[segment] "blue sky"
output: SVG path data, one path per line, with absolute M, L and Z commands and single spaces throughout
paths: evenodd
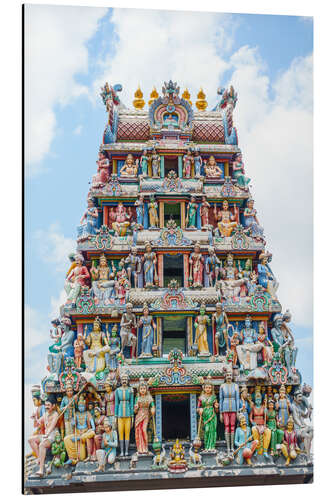
M 187 85 L 194 99 L 201 84 L 211 108 L 216 104 L 216 87 L 233 84 L 239 97 L 235 115 L 235 121 L 247 171 L 252 180 L 259 217 L 265 228 L 269 248 L 274 254 L 272 266 L 280 282 L 279 297 L 284 307 L 293 312 L 293 330 L 299 342 L 298 366 L 303 373 L 305 381 L 312 384 L 312 66 L 312 19 L 289 16 L 233 15 L 122 10 L 70 7 L 27 6 L 27 36 L 30 40 L 26 61 L 30 68 L 26 98 L 28 104 L 26 128 L 32 131 L 27 138 L 25 194 L 25 229 L 26 261 L 25 298 L 27 310 L 27 362 L 34 367 L 27 371 L 27 384 L 38 383 L 41 366 L 45 366 L 50 317 L 54 315 L 61 300 L 65 272 L 68 266 L 67 254 L 75 245 L 76 227 L 86 206 L 86 198 L 91 178 L 96 169 L 97 154 L 106 120 L 105 110 L 98 95 L 99 86 L 107 79 L 111 83 L 121 83 L 124 89 L 120 97 L 130 106 L 134 91 L 140 82 L 146 102 L 154 84 L 159 92 L 164 79 L 175 78 L 182 88 Z

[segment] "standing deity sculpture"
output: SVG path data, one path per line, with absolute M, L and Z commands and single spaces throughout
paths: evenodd
M 104 253 L 101 253 L 99 260 L 99 264 L 97 267 L 94 260 L 90 271 L 92 282 L 92 291 L 94 296 L 94 300 L 95 304 L 101 307 L 110 305 L 114 301 L 115 295 L 115 268 L 113 262 L 111 263 L 112 271 L 110 269 L 106 257 Z
M 195 178 L 200 178 L 201 176 L 201 168 L 203 163 L 200 154 L 199 150 L 196 149 L 194 153 L 194 159 L 193 157 L 194 164 Z
M 75 266 L 66 278 L 64 287 L 67 295 L 67 300 L 66 304 L 70 304 L 73 309 L 76 305 L 76 302 L 81 291 L 82 286 L 86 286 L 90 276 L 89 272 L 86 266 L 83 265 L 84 259 L 81 254 L 75 254 Z
M 246 229 L 250 229 L 250 235 L 254 238 L 264 239 L 263 238 L 263 229 L 259 224 L 257 216 L 257 212 L 254 208 L 254 200 L 250 198 L 247 202 L 247 206 L 244 210 L 243 217 L 244 215 L 244 225 Z
M 142 334 L 141 351 L 140 358 L 147 358 L 152 357 L 152 349 L 155 342 L 154 341 L 156 326 L 155 322 L 153 320 L 152 316 L 149 315 L 149 309 L 147 304 L 145 303 L 143 307 L 143 315 L 139 319 L 138 326 L 142 328 Z
M 217 355 L 227 352 L 226 351 L 229 347 L 228 339 L 228 335 L 229 321 L 221 303 L 216 303 L 216 311 L 213 315 L 212 320 L 213 332 L 215 326 L 215 347 Z
M 194 246 L 194 250 L 191 254 L 189 260 L 189 281 L 193 288 L 202 288 L 203 284 L 204 259 L 201 253 L 200 245 L 197 242 Z
M 208 202 L 206 197 L 204 196 L 203 195 L 202 200 L 200 207 L 201 227 L 203 229 L 207 229 L 209 226 L 209 213 L 210 205 Z
M 157 280 L 157 274 L 156 270 L 157 258 L 155 252 L 152 251 L 152 247 L 150 243 L 146 241 L 145 248 L 145 252 L 142 258 L 143 266 L 144 280 L 144 284 L 145 288 L 149 288 L 154 287 Z
M 144 197 L 143 195 L 139 195 L 138 199 L 136 200 L 134 204 L 136 211 L 136 223 L 138 227 L 138 229 L 143 229 L 144 225 Z
M 128 456 L 129 449 L 130 431 L 133 424 L 134 410 L 134 397 L 133 390 L 128 383 L 129 382 L 127 373 L 124 371 L 121 375 L 121 386 L 116 389 L 115 394 L 115 415 L 117 423 L 120 448 L 120 457 Z
M 309 460 L 310 458 L 311 447 L 313 436 L 313 426 L 305 421 L 310 418 L 310 411 L 308 407 L 304 404 L 302 391 L 299 389 L 297 389 L 294 394 L 294 399 L 291 405 L 291 410 L 298 442 L 304 446 L 304 450 Z
M 119 172 L 121 177 L 131 178 L 135 178 L 137 177 L 138 167 L 139 160 L 134 161 L 133 155 L 132 154 L 128 154 L 125 161 L 124 165 L 121 167 Z
M 118 330 L 117 324 L 114 324 L 111 331 L 111 337 L 109 337 L 108 330 L 108 325 L 106 325 L 107 331 L 107 340 L 110 350 L 105 354 L 106 364 L 107 368 L 114 373 L 118 367 L 118 356 L 121 350 L 121 345 L 120 340 L 117 334 Z
M 115 412 L 115 391 L 112 389 L 115 387 L 116 383 L 116 379 L 112 378 L 109 373 L 106 379 L 104 384 L 105 390 L 104 396 L 102 400 L 102 407 L 104 415 L 109 418 L 110 417 L 114 418 Z
M 239 414 L 244 416 L 246 421 L 246 424 L 248 427 L 249 423 L 249 414 L 250 414 L 253 403 L 248 391 L 247 387 L 248 386 L 244 385 L 240 387 L 239 409 Z
M 211 322 L 209 317 L 206 313 L 206 309 L 204 304 L 201 304 L 200 310 L 200 314 L 196 317 L 194 325 L 196 330 L 195 331 L 195 344 L 198 350 L 198 356 L 210 356 L 210 352 L 208 344 L 208 338 L 207 327 Z
M 148 454 L 148 434 L 147 429 L 150 417 L 154 418 L 155 412 L 155 406 L 154 401 L 148 389 L 148 385 L 147 385 L 142 376 L 139 381 L 138 392 L 136 396 L 134 404 L 135 422 L 135 438 L 137 450 L 138 454 Z
M 208 277 L 209 282 L 209 286 L 211 287 L 215 286 L 219 276 L 220 270 L 221 261 L 219 259 L 216 255 L 214 247 L 209 247 L 208 250 L 208 257 L 206 258 L 205 267 L 206 273 Z
M 106 462 L 110 465 L 115 462 L 116 454 L 118 443 L 117 431 L 115 430 L 112 418 L 106 417 L 103 422 L 103 433 L 101 443 L 101 448 L 96 451 L 97 460 L 99 465 L 96 472 L 105 472 Z
M 233 326 L 233 332 L 230 338 L 230 348 L 229 353 L 232 354 L 232 364 L 234 367 L 237 366 L 238 358 L 237 347 L 240 343 L 241 342 L 241 338 L 240 333 L 238 329 L 238 322 L 236 322 L 236 324 L 235 329 Z
M 239 425 L 236 429 L 235 438 L 234 443 L 237 450 L 236 457 L 236 462 L 240 465 L 244 464 L 244 459 L 248 465 L 252 465 L 251 458 L 255 452 L 258 445 L 258 441 L 254 440 L 252 436 L 251 431 L 245 416 L 241 413 L 239 417 Z M 252 443 L 249 442 L 252 441 Z
M 97 175 L 94 176 L 92 182 L 92 186 L 95 190 L 102 187 L 108 182 L 110 173 L 110 162 L 107 155 L 105 151 L 100 151 L 98 155 L 98 160 L 96 161 L 97 167 Z
M 251 180 L 251 179 L 245 176 L 245 171 L 244 164 L 242 160 L 242 155 L 238 154 L 235 159 L 233 163 L 233 178 L 237 180 L 237 185 L 241 188 L 246 189 Z
M 41 390 L 39 385 L 34 385 L 31 390 L 33 403 L 35 410 L 31 416 L 30 418 L 33 420 L 33 426 L 35 430 L 34 431 L 33 435 L 38 434 L 39 434 L 40 428 L 39 430 L 39 425 L 38 423 L 40 418 L 41 418 L 45 411 L 45 407 L 42 403 L 41 396 Z
M 65 384 L 65 394 L 62 398 L 60 405 L 60 410 L 65 412 L 63 413 L 64 423 L 64 435 L 68 435 L 73 433 L 74 431 L 73 421 L 76 409 L 77 403 L 77 395 L 74 394 L 73 384 L 71 380 L 67 380 Z
M 153 148 L 151 156 L 151 160 L 152 176 L 154 178 L 159 178 L 160 176 L 160 161 L 161 161 L 160 157 L 157 153 L 155 148 Z
M 269 399 L 267 405 L 266 417 L 267 421 L 267 426 L 269 430 L 270 428 L 271 433 L 270 446 L 272 456 L 277 456 L 278 454 L 277 445 L 281 445 L 283 439 L 284 433 L 282 429 L 278 427 L 278 416 L 275 408 L 275 404 L 273 399 Z
M 126 236 L 128 229 L 130 225 L 131 214 L 130 213 L 130 209 L 127 211 L 122 201 L 118 201 L 118 206 L 110 211 L 111 227 L 115 232 L 117 236 Z
M 89 373 L 94 373 L 103 371 L 106 367 L 106 362 L 105 357 L 110 349 L 108 345 L 107 340 L 104 333 L 101 328 L 101 321 L 99 317 L 96 317 L 94 321 L 92 330 L 89 335 L 84 338 L 86 346 L 88 347 L 83 353 L 86 369 L 85 367 L 85 371 Z
M 271 363 L 273 356 L 273 349 L 272 344 L 269 340 L 267 335 L 265 325 L 265 321 L 264 323 L 263 321 L 259 323 L 258 330 L 258 336 L 257 338 L 258 342 L 262 344 L 262 347 L 261 354 L 263 366 L 267 366 Z
M 294 338 L 289 327 L 285 324 L 290 321 L 291 317 L 290 312 L 288 311 L 284 314 L 276 314 L 273 321 L 273 326 L 271 332 L 274 348 L 280 355 L 288 370 L 288 377 L 291 377 L 295 368 L 296 357 L 298 350 L 294 344 Z
M 155 229 L 159 227 L 158 208 L 158 204 L 155 200 L 153 195 L 150 195 L 150 200 L 148 204 L 149 227 L 149 229 Z
M 81 371 L 83 359 L 83 353 L 85 346 L 84 338 L 83 337 L 82 332 L 77 332 L 77 337 L 73 344 L 74 348 L 74 358 L 75 366 L 77 371 Z
M 186 225 L 188 229 L 196 229 L 196 221 L 198 205 L 198 204 L 194 202 L 196 201 L 194 196 L 191 196 L 191 199 L 187 206 Z
M 88 197 L 87 204 L 87 209 L 84 213 L 80 221 L 80 224 L 77 229 L 78 240 L 82 240 L 94 235 L 98 232 L 98 210 L 95 206 L 94 201 L 92 197 Z
M 292 417 L 289 417 L 286 430 L 284 432 L 283 441 L 281 445 L 281 449 L 282 453 L 286 459 L 285 466 L 289 466 L 291 460 L 295 460 L 297 456 L 297 452 L 300 452 L 298 445 L 297 438 L 297 434 L 294 428 L 294 421 Z
M 202 392 L 198 399 L 198 404 L 197 411 L 200 416 L 198 434 L 200 436 L 201 422 L 203 427 L 204 441 L 204 449 L 207 451 L 215 451 L 216 447 L 217 433 L 217 414 L 219 407 L 217 399 L 214 391 L 214 387 L 210 376 L 208 376 L 205 381 L 202 387 Z
M 141 272 L 141 260 L 139 256 L 137 254 L 137 249 L 136 247 L 132 247 L 129 254 L 126 258 L 125 261 L 127 274 L 128 276 L 128 280 L 132 287 L 132 283 L 134 280 L 134 288 L 138 288 L 138 277 Z
M 141 154 L 140 161 L 140 165 L 143 178 L 148 176 L 148 162 L 149 158 L 147 153 L 147 149 L 143 149 L 142 156 Z
M 231 369 L 226 372 L 226 378 L 225 383 L 220 386 L 219 397 L 220 395 L 220 419 L 221 423 L 224 423 L 226 444 L 227 444 L 227 454 L 230 455 L 234 450 L 234 437 L 236 422 L 237 413 L 239 409 L 239 389 L 237 384 L 232 381 L 233 378 Z
M 78 461 L 93 460 L 94 446 L 95 426 L 93 418 L 87 409 L 86 399 L 81 395 L 78 401 L 78 410 L 75 414 L 73 423 L 74 433 L 65 436 L 64 441 L 68 457 L 66 465 L 76 465 Z
M 192 153 L 190 149 L 188 149 L 187 153 L 183 157 L 183 177 L 186 178 L 191 178 L 192 176 L 192 166 L 194 162 L 194 157 L 193 159 Z
M 134 332 L 137 330 L 137 323 L 135 314 L 133 312 L 133 305 L 130 303 L 126 303 L 126 311 L 122 315 L 120 325 L 121 348 L 121 352 L 123 355 L 125 347 L 132 347 L 132 356 L 134 356 L 134 352 L 136 347 L 137 338 Z
M 127 292 L 130 288 L 130 282 L 128 278 L 127 272 L 125 269 L 125 263 L 124 259 L 121 259 L 118 264 L 118 269 L 116 272 L 116 281 L 115 283 L 116 295 L 118 302 L 120 305 L 124 305 L 126 301 L 126 296 Z
M 223 171 L 222 170 L 218 165 L 216 161 L 214 156 L 210 156 L 209 160 L 204 160 L 204 168 L 205 174 L 207 178 L 212 178 L 219 179 L 223 175 Z
M 272 272 L 268 264 L 270 257 L 271 259 L 271 254 L 263 252 L 259 256 L 259 263 L 257 267 L 258 275 L 258 283 L 274 298 L 276 298 L 276 292 L 279 285 Z
M 257 451 L 259 455 L 263 454 L 265 458 L 269 458 L 268 452 L 268 448 L 270 443 L 271 435 L 271 430 L 267 427 L 266 422 L 266 402 L 263 403 L 260 388 L 257 387 L 255 391 L 255 397 L 250 414 L 250 421 L 252 425 L 252 435 L 254 440 L 258 441 Z
M 221 237 L 230 237 L 235 227 L 237 226 L 236 215 L 233 215 L 231 211 L 228 209 L 229 205 L 227 200 L 222 201 L 222 210 L 217 211 L 216 203 L 214 206 L 214 216 L 217 223 L 218 230 Z M 237 208 L 234 204 L 234 213 L 237 214 Z
M 96 460 L 96 452 L 101 449 L 103 433 L 104 433 L 104 425 L 105 415 L 102 415 L 100 406 L 95 406 L 93 411 L 93 415 L 95 428 L 94 443 L 93 460 Z

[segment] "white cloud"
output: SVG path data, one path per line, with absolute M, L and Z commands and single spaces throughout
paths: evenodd
M 74 129 L 73 134 L 76 135 L 81 135 L 83 128 L 83 126 L 81 125 L 79 125 Z
M 69 254 L 75 251 L 76 246 L 76 242 L 74 239 L 66 237 L 61 231 L 59 225 L 55 223 L 51 225 L 48 230 L 37 230 L 33 235 L 35 240 L 38 244 L 38 250 L 43 261 L 52 264 L 53 271 L 58 273 L 60 272 L 65 273 L 69 266 L 70 265 L 68 257 Z
M 59 316 L 60 308 L 61 306 L 65 304 L 67 297 L 66 293 L 64 289 L 62 289 L 57 297 L 51 297 L 51 307 L 50 318 L 53 319 Z
M 47 357 L 47 349 L 50 343 L 50 324 L 47 316 L 28 305 L 25 305 L 25 323 L 24 327 L 25 349 L 25 380 L 29 383 L 36 383 L 36 381 L 40 381 L 46 373 Z
M 46 154 L 50 152 L 51 145 L 57 130 L 55 107 L 59 105 L 64 106 L 72 99 L 88 93 L 87 88 L 77 83 L 74 77 L 79 73 L 85 73 L 88 69 L 88 50 L 85 43 L 96 33 L 99 21 L 106 13 L 108 9 L 100 8 L 35 5 L 25 5 L 25 124 L 26 144 L 25 157 L 28 175 L 33 175 L 41 172 L 45 168 L 41 163 Z

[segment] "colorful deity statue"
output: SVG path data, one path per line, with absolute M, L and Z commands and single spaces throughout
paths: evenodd
M 152 316 L 149 315 L 149 309 L 147 304 L 145 303 L 143 307 L 143 316 L 140 317 L 138 324 L 139 327 L 142 327 L 142 336 L 141 351 L 140 358 L 147 358 L 152 357 L 152 349 L 153 347 L 156 328 L 156 324 L 153 320 Z
M 140 158 L 140 165 L 143 177 L 147 177 L 148 175 L 148 164 L 149 158 L 147 153 L 147 149 L 143 149 L 143 152 Z
M 216 203 L 214 206 L 214 216 L 217 223 L 218 230 L 221 237 L 230 237 L 234 229 L 237 225 L 237 216 L 232 214 L 232 212 L 228 209 L 229 205 L 227 200 L 222 201 L 222 210 L 217 211 Z M 236 205 L 234 205 L 234 212 L 236 215 L 237 211 Z
M 98 155 L 98 160 L 96 161 L 97 167 L 97 175 L 93 177 L 92 185 L 94 189 L 102 187 L 108 182 L 110 173 L 110 162 L 107 155 L 105 151 L 100 151 Z
M 149 229 L 155 229 L 159 227 L 158 208 L 158 204 L 155 200 L 153 195 L 152 195 L 148 204 L 149 227 Z
M 108 325 L 106 326 L 107 330 L 108 343 L 110 350 L 105 354 L 106 364 L 108 369 L 114 372 L 118 369 L 118 356 L 121 350 L 121 345 L 120 340 L 117 334 L 118 330 L 117 324 L 114 324 L 111 331 L 111 337 L 109 337 L 108 332 Z
M 208 250 L 208 256 L 205 263 L 206 273 L 208 277 L 209 282 L 209 286 L 214 287 L 218 278 L 219 277 L 220 269 L 221 262 L 216 255 L 214 247 L 209 247 Z
M 286 365 L 288 370 L 288 376 L 290 377 L 292 374 L 295 366 L 296 358 L 298 350 L 294 344 L 294 338 L 290 329 L 286 324 L 286 322 L 289 322 L 291 318 L 289 311 L 287 311 L 284 315 L 280 314 L 276 314 L 273 321 L 273 327 L 271 331 L 272 338 L 273 340 L 274 350 L 279 352 L 281 357 Z
M 216 311 L 213 315 L 212 320 L 213 332 L 215 328 L 215 347 L 217 355 L 219 355 L 227 350 L 229 346 L 228 343 L 228 333 L 229 321 L 227 316 L 221 303 L 220 302 L 216 304 Z
M 49 370 L 51 374 L 59 375 L 62 370 L 64 360 L 69 357 L 73 357 L 74 353 L 73 343 L 74 341 L 74 332 L 71 328 L 72 325 L 70 317 L 65 315 L 61 318 L 60 325 L 63 331 L 61 339 L 61 343 L 57 346 L 53 345 L 53 350 L 48 355 L 48 364 Z
M 111 374 L 109 374 L 106 379 L 104 384 L 105 390 L 104 396 L 102 400 L 102 406 L 103 414 L 107 417 L 114 417 L 115 411 L 115 393 L 113 389 L 115 387 L 116 383 L 116 379 L 111 377 Z
M 76 368 L 79 372 L 81 370 L 83 359 L 83 353 L 85 346 L 84 338 L 83 337 L 82 332 L 78 332 L 77 334 L 77 338 L 75 340 L 73 344 L 74 348 L 74 360 Z
M 58 413 L 56 409 L 56 401 L 55 396 L 51 394 L 47 398 L 45 402 L 45 412 L 38 421 L 39 433 L 30 437 L 28 441 L 35 456 L 37 457 L 39 465 L 39 469 L 35 474 L 39 476 L 44 476 L 44 467 L 47 450 L 50 448 L 55 439 L 57 431 Z
M 198 205 L 198 204 L 194 202 L 196 201 L 194 196 L 191 196 L 191 199 L 187 206 L 186 224 L 187 228 L 192 229 L 196 229 L 196 220 Z
M 118 442 L 117 432 L 114 428 L 113 419 L 109 417 L 105 417 L 103 424 L 103 431 L 101 442 L 101 448 L 96 451 L 97 460 L 99 465 L 96 472 L 105 472 L 106 463 L 112 465 L 115 461 Z
M 267 405 L 266 417 L 267 421 L 267 427 L 271 430 L 271 434 L 270 447 L 272 456 L 277 456 L 278 454 L 277 445 L 281 445 L 284 435 L 284 431 L 280 428 L 278 428 L 278 417 L 277 413 L 275 409 L 275 403 L 273 399 L 269 399 Z
M 149 288 L 154 287 L 154 285 L 157 281 L 157 275 L 156 270 L 157 258 L 155 252 L 152 251 L 152 247 L 150 243 L 146 241 L 145 248 L 145 252 L 142 259 L 143 264 L 144 280 L 144 284 L 145 288 Z
M 247 296 L 248 292 L 248 284 L 252 270 L 252 263 L 251 259 L 246 259 L 244 265 L 242 269 L 239 259 L 238 262 L 238 267 L 239 275 L 238 273 L 239 278 L 244 278 L 245 280 L 244 284 L 242 285 L 241 286 L 240 293 L 240 297 L 244 297 Z
M 245 417 L 247 427 L 249 424 L 249 414 L 250 414 L 253 403 L 251 398 L 248 392 L 248 389 L 246 385 L 240 386 L 239 410 L 240 414 L 241 414 Z
M 56 342 L 53 345 L 49 347 L 49 351 L 53 353 L 54 353 L 58 352 L 59 348 L 61 345 L 61 340 L 63 333 L 63 332 L 62 328 L 60 324 L 60 320 L 57 318 L 51 321 L 51 325 L 53 326 L 53 330 L 54 331 L 50 330 L 50 338 Z
M 131 178 L 135 178 L 137 177 L 138 167 L 139 160 L 134 161 L 133 155 L 132 154 L 128 154 L 125 161 L 124 165 L 121 167 L 120 172 L 119 171 L 121 177 Z
M 237 185 L 241 188 L 246 189 L 251 179 L 245 176 L 245 173 L 244 164 L 242 160 L 242 155 L 238 154 L 235 159 L 233 163 L 233 178 L 237 180 Z
M 125 305 L 127 291 L 130 289 L 130 282 L 128 278 L 127 272 L 125 269 L 125 263 L 124 259 L 121 259 L 118 264 L 118 269 L 116 272 L 116 280 L 115 284 L 116 296 L 120 305 Z
M 278 283 L 273 274 L 268 264 L 269 259 L 271 258 L 271 254 L 266 252 L 262 252 L 259 256 L 259 263 L 257 267 L 258 275 L 258 283 L 274 298 L 276 298 L 276 292 L 278 288 Z
M 304 403 L 302 391 L 299 389 L 297 389 L 294 394 L 294 399 L 291 405 L 291 411 L 295 427 L 296 434 L 298 442 L 302 443 L 305 452 L 309 460 L 310 457 L 311 447 L 313 436 L 313 427 L 307 421 L 310 415 L 310 410 L 308 406 Z
M 66 457 L 66 451 L 65 447 L 64 442 L 61 435 L 59 431 L 57 431 L 53 442 L 51 446 L 52 461 L 48 467 L 49 471 L 51 469 L 52 465 L 57 468 L 60 467 L 64 466 L 65 461 Z
M 200 310 L 200 314 L 196 317 L 194 325 L 196 330 L 195 333 L 195 343 L 198 349 L 198 356 L 207 356 L 211 355 L 208 344 L 208 340 L 207 327 L 211 322 L 209 317 L 206 313 L 206 309 L 204 304 L 201 304 Z
M 258 360 L 258 354 L 265 346 L 258 341 L 258 335 L 256 330 L 252 326 L 251 316 L 250 318 L 249 314 L 245 319 L 245 323 L 244 328 L 240 331 L 241 340 L 241 344 L 237 346 L 237 351 L 239 360 L 241 365 L 244 370 L 253 370 L 257 368 Z
M 204 168 L 205 174 L 207 178 L 215 178 L 215 179 L 219 178 L 223 175 L 223 171 L 222 170 L 218 165 L 216 161 L 214 156 L 210 156 L 209 160 L 204 160 Z
M 289 466 L 291 460 L 296 460 L 297 454 L 300 450 L 298 446 L 296 430 L 295 432 L 294 427 L 294 421 L 291 415 L 287 423 L 287 427 L 284 433 L 283 437 L 283 441 L 281 445 L 281 449 L 282 453 L 286 459 L 285 466 Z
M 67 380 L 65 384 L 65 394 L 62 398 L 60 405 L 60 409 L 63 413 L 64 425 L 64 435 L 68 435 L 74 433 L 73 426 L 73 419 L 75 414 L 77 402 L 77 397 L 74 393 L 73 384 L 71 380 Z
M 259 441 L 253 439 L 250 428 L 247 421 L 245 416 L 241 413 L 239 417 L 239 425 L 236 429 L 234 442 L 237 450 L 236 455 L 236 462 L 240 465 L 244 464 L 244 459 L 248 465 L 252 465 L 251 458 L 256 450 Z
M 82 240 L 94 235 L 97 234 L 98 228 L 98 210 L 95 206 L 93 198 L 89 197 L 87 201 L 87 209 L 84 213 L 80 221 L 80 224 L 77 229 L 78 240 Z
M 65 281 L 64 287 L 67 295 L 67 304 L 70 304 L 73 309 L 76 305 L 76 302 L 81 291 L 81 287 L 86 286 L 90 276 L 89 272 L 86 266 L 83 265 L 84 259 L 82 255 L 78 253 L 75 256 L 75 266 L 67 277 Z
M 101 321 L 99 317 L 96 317 L 93 323 L 93 329 L 85 339 L 85 343 L 88 348 L 84 351 L 83 355 L 85 363 L 85 368 L 86 372 L 93 373 L 104 371 L 106 367 L 106 362 L 105 357 L 107 352 L 108 353 L 110 349 L 108 345 L 107 340 L 101 328 Z
M 119 201 L 117 207 L 110 212 L 111 224 L 112 228 L 118 236 L 126 236 L 130 223 L 131 215 L 129 211 L 127 212 L 124 206 L 122 201 Z
M 96 451 L 100 449 L 101 449 L 103 433 L 104 433 L 104 421 L 106 417 L 101 413 L 101 409 L 99 406 L 95 406 L 93 410 L 93 415 L 95 427 L 94 446 L 93 459 L 96 459 Z
M 139 195 L 138 199 L 136 200 L 134 204 L 136 211 L 136 223 L 138 227 L 138 229 L 143 229 L 144 225 L 144 197 L 143 195 Z
M 198 435 L 200 434 L 201 422 L 203 427 L 204 441 L 204 449 L 207 451 L 215 451 L 217 436 L 217 414 L 219 407 L 217 399 L 214 391 L 214 387 L 210 376 L 208 376 L 205 381 L 202 388 L 202 392 L 198 399 L 198 406 L 197 410 L 200 417 Z
M 86 401 L 83 395 L 80 395 L 78 402 L 78 411 L 74 414 L 73 423 L 74 433 L 65 436 L 64 441 L 68 457 L 66 464 L 73 465 L 77 464 L 78 461 L 93 460 L 95 428 L 94 420 L 90 413 L 87 410 L 86 406 Z
M 194 153 L 194 157 L 193 158 L 194 164 L 195 178 L 200 178 L 201 176 L 201 168 L 203 163 L 201 158 L 200 153 L 198 149 L 196 149 Z
M 40 417 L 41 418 L 45 411 L 45 407 L 41 399 L 41 389 L 39 385 L 34 385 L 31 390 L 33 402 L 35 409 L 32 415 L 31 414 L 31 418 L 33 421 L 34 433 L 32 434 L 39 434 L 40 431 L 38 422 L 39 422 Z
M 135 438 L 137 450 L 139 454 L 148 454 L 148 434 L 147 429 L 150 417 L 154 418 L 155 412 L 155 405 L 152 397 L 148 389 L 148 385 L 141 376 L 139 383 L 138 390 L 135 400 L 134 404 L 135 422 Z
M 189 260 L 189 266 L 190 270 L 189 275 L 189 280 L 193 288 L 197 287 L 199 288 L 203 286 L 204 259 L 201 253 L 200 245 L 197 242 L 194 246 L 194 250 L 191 254 Z
M 168 462 L 168 470 L 171 472 L 177 473 L 184 472 L 187 470 L 187 462 L 185 458 L 185 450 L 182 444 L 180 443 L 178 438 L 177 438 L 175 443 L 174 443 L 172 448 L 170 451 L 170 458 Z
M 250 274 L 250 279 L 246 282 L 248 301 L 253 296 L 257 286 L 258 275 L 257 275 L 256 271 L 252 270 Z
M 263 239 L 263 229 L 259 224 L 257 217 L 257 212 L 254 208 L 254 201 L 251 197 L 247 202 L 247 206 L 244 210 L 243 217 L 244 215 L 244 225 L 246 229 L 250 229 L 250 233 L 253 238 L 256 238 Z
M 262 344 L 262 348 L 260 352 L 261 354 L 263 365 L 266 366 L 270 364 L 273 356 L 273 349 L 272 344 L 269 340 L 267 336 L 265 325 L 265 321 L 264 323 L 263 321 L 259 323 L 258 330 L 258 335 L 257 339 L 260 344 Z
M 227 444 L 227 454 L 229 455 L 234 452 L 234 437 L 236 422 L 237 413 L 239 409 L 239 389 L 237 384 L 232 381 L 232 371 L 228 370 L 226 373 L 226 382 L 220 386 L 219 397 L 220 395 L 220 421 L 224 423 L 226 444 Z
M 201 227 L 203 229 L 207 229 L 209 226 L 209 213 L 210 205 L 208 202 L 206 197 L 204 196 L 203 195 L 202 200 L 200 207 Z
M 237 366 L 238 358 L 237 347 L 240 343 L 241 341 L 241 337 L 240 333 L 238 329 L 238 322 L 236 322 L 236 324 L 233 330 L 233 332 L 230 338 L 230 347 L 229 352 L 232 353 L 232 364 L 233 366 Z
M 151 158 L 152 177 L 155 178 L 159 178 L 160 176 L 160 161 L 161 161 L 160 157 L 157 153 L 155 149 L 156 148 L 153 148 Z
M 268 448 L 270 443 L 271 435 L 271 429 L 268 428 L 266 424 L 266 403 L 263 403 L 260 388 L 257 387 L 255 393 L 254 405 L 252 407 L 250 414 L 250 421 L 252 425 L 252 435 L 254 440 L 258 441 L 257 451 L 259 455 L 263 454 L 265 458 L 269 458 L 268 452 Z
M 186 178 L 191 178 L 192 176 L 192 166 L 194 162 L 194 157 L 193 159 L 192 153 L 190 149 L 188 149 L 187 153 L 183 157 L 183 177 Z
M 137 338 L 134 332 L 137 330 L 137 323 L 135 314 L 133 312 L 133 305 L 130 303 L 126 303 L 126 311 L 122 315 L 120 326 L 121 348 L 122 355 L 125 347 L 132 347 L 132 356 L 136 347 Z
M 112 271 L 109 267 L 106 257 L 104 253 L 101 253 L 99 260 L 99 264 L 97 267 L 94 260 L 90 272 L 92 280 L 92 291 L 94 296 L 94 300 L 95 304 L 101 307 L 109 305 L 114 302 L 115 294 L 115 268 L 113 262 L 111 263 Z
M 137 254 L 137 249 L 136 247 L 132 247 L 129 254 L 125 259 L 126 269 L 129 283 L 132 285 L 133 280 L 134 282 L 134 287 L 137 288 L 138 286 L 138 276 L 141 272 L 141 260 L 139 256 Z
M 241 288 L 246 282 L 245 278 L 239 278 L 239 273 L 235 265 L 233 256 L 230 252 L 227 256 L 224 267 L 221 267 L 220 271 L 222 278 L 215 284 L 219 294 L 219 300 L 224 301 L 231 302 L 235 302 L 239 300 Z
M 134 398 L 133 389 L 128 384 L 128 376 L 126 372 L 121 373 L 121 386 L 116 389 L 115 394 L 115 416 L 117 420 L 118 433 L 120 445 L 120 456 L 128 456 L 129 447 L 130 431 L 133 424 L 134 410 Z

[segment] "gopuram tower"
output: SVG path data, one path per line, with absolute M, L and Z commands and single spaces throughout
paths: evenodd
M 107 114 L 107 122 L 98 154 L 97 173 L 93 176 L 87 198 L 87 207 L 78 227 L 76 252 L 71 255 L 65 286 L 67 300 L 53 324 L 52 344 L 46 354 L 49 374 L 33 389 L 35 433 L 28 439 L 33 453 L 26 460 L 26 489 L 31 492 L 81 491 L 118 489 L 125 480 L 130 490 L 132 480 L 152 481 L 152 487 L 164 487 L 181 477 L 183 486 L 232 485 L 259 484 L 263 473 L 267 484 L 312 481 L 312 433 L 310 387 L 304 384 L 296 365 L 298 350 L 290 327 L 291 313 L 283 312 L 277 296 L 278 283 L 271 266 L 272 255 L 266 247 L 264 232 L 252 197 L 232 117 L 238 96 L 233 87 L 218 90 L 218 104 L 208 112 L 205 93 L 201 88 L 192 105 L 190 92 L 171 80 L 163 84 L 160 95 L 154 87 L 147 106 L 140 88 L 135 92 L 132 109 L 125 107 L 120 100 L 121 85 L 104 84 L 101 95 Z

